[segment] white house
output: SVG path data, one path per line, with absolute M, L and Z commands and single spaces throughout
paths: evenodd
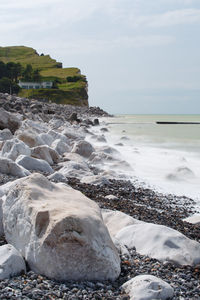
M 47 89 L 52 88 L 53 84 L 54 83 L 50 81 L 44 82 L 25 82 L 19 81 L 18 85 L 22 88 L 25 89 L 38 89 L 45 88 Z

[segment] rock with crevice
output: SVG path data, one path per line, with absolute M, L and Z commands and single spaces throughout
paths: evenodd
M 42 274 L 57 280 L 114 280 L 120 275 L 120 260 L 116 249 L 103 222 L 100 209 L 96 203 L 83 195 L 83 194 L 61 183 L 55 184 L 50 182 L 43 176 L 39 174 L 32 174 L 11 190 L 8 194 L 3 204 L 4 224 L 5 237 L 8 242 L 15 246 L 25 259 L 32 270 L 37 273 Z
M 122 290 L 123 290 L 130 296 L 130 300 L 157 300 L 155 299 L 162 300 L 168 300 L 173 299 L 174 293 L 174 291 L 172 287 L 166 282 L 154 276 L 150 275 L 140 275 L 133 278 L 122 285 Z

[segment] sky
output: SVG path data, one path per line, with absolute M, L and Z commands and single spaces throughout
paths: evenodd
M 49 54 L 53 58 L 63 63 L 64 67 L 78 67 L 87 78 L 89 86 L 89 105 L 98 106 L 114 114 L 200 114 L 200 0 L 51 0 L 36 0 L 32 1 L 22 0 L 0 0 L 0 46 L 11 46 L 22 45 L 32 47 L 39 53 Z

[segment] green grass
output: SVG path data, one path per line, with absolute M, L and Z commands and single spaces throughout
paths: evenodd
M 53 101 L 57 103 L 69 104 L 78 105 L 88 105 L 87 87 L 87 83 L 84 75 L 81 75 L 80 69 L 72 67 L 68 68 L 62 68 L 62 63 L 58 62 L 47 55 L 42 56 L 37 53 L 33 48 L 22 46 L 15 46 L 11 47 L 0 47 L 0 61 L 3 61 L 5 63 L 11 62 L 20 63 L 24 66 L 28 64 L 32 65 L 33 69 L 39 69 L 43 81 L 53 81 L 57 79 L 59 80 L 58 89 L 50 89 L 28 90 L 22 89 L 19 94 L 19 96 L 30 98 L 37 98 L 35 99 L 45 98 Z M 77 76 L 77 75 L 82 77 L 79 81 L 75 82 L 67 82 L 66 78 L 69 76 Z

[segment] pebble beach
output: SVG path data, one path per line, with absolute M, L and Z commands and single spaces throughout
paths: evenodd
M 27 272 L 14 277 L 0 280 L 0 299 L 75 299 L 120 299 L 127 300 L 131 297 L 122 289 L 122 285 L 129 280 L 139 275 L 153 275 L 167 282 L 174 290 L 174 295 L 172 299 L 179 300 L 196 300 L 200 299 L 200 262 L 194 266 L 181 266 L 165 261 L 164 262 L 138 253 L 136 248 L 132 248 L 123 253 L 119 253 L 121 261 L 121 272 L 119 277 L 114 281 L 59 281 L 51 279 L 42 274 L 37 274 L 31 270 L 27 263 Z M 64 182 L 74 189 L 80 191 L 87 197 L 95 202 L 103 210 L 108 209 L 114 211 L 120 211 L 140 221 L 166 226 L 175 230 L 181 233 L 190 239 L 200 243 L 200 229 L 199 224 L 191 224 L 182 220 L 195 213 L 195 201 L 186 197 L 179 197 L 171 194 L 164 195 L 150 189 L 139 187 L 132 182 L 125 180 L 109 178 L 109 179 L 96 184 L 84 182 L 81 176 L 74 176 L 80 171 L 64 173 L 63 183 Z M 0 96 L 0 107 L 11 113 L 21 116 L 21 120 L 30 120 L 37 123 L 52 124 L 52 128 L 56 131 L 59 122 L 63 123 L 68 122 L 83 129 L 85 132 L 90 131 L 90 126 L 99 126 L 97 119 L 102 116 L 108 116 L 108 114 L 99 108 L 79 108 L 71 106 L 61 106 L 35 100 L 21 99 L 18 97 L 2 94 Z M 20 177 L 11 174 L 1 173 L 0 169 L 0 187 L 11 181 L 14 181 Z M 69 156 L 60 155 L 59 163 L 55 163 L 51 166 L 54 172 L 60 171 L 64 163 L 70 161 Z M 89 163 L 87 171 L 94 176 L 101 176 L 102 170 Z M 0 246 L 7 244 L 5 235 L 0 238 Z M 53 175 L 49 180 L 53 183 L 62 181 Z M 38 172 L 47 177 L 50 174 L 40 171 Z M 81 171 L 86 172 L 86 168 Z M 37 172 L 33 169 L 32 173 Z M 69 145 L 72 147 L 73 142 Z

